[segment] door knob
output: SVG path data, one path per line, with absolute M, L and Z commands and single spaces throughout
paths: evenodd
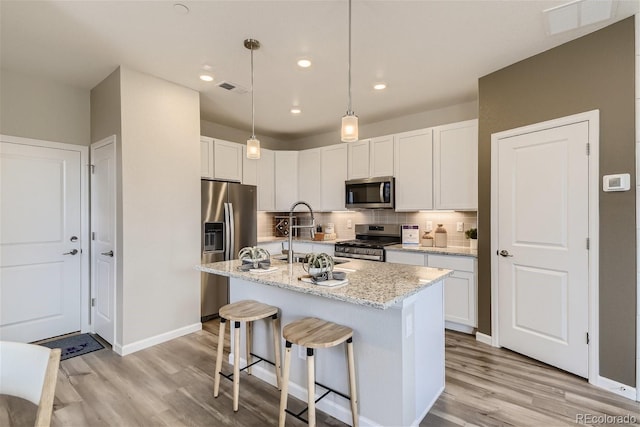
M 509 254 L 510 253 L 506 250 L 502 250 L 498 252 L 499 255 L 503 257 L 513 257 L 513 255 Z
M 101 253 L 101 255 L 110 256 L 108 257 L 113 257 L 114 255 L 113 250 L 109 250 L 111 251 Z
M 78 251 L 77 249 L 74 249 L 69 252 L 63 253 L 63 255 L 75 255 L 79 252 Z

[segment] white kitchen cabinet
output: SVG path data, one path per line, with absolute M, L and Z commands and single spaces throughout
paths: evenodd
M 403 251 L 391 250 L 385 250 L 385 260 L 386 262 L 402 264 L 421 266 L 426 266 L 426 254 L 418 252 Z
M 243 151 L 242 184 L 257 185 L 257 211 L 275 211 L 275 158 L 274 151 L 261 148 L 261 159 L 246 159 L 246 147 L 243 147 Z
M 219 139 L 214 139 L 213 164 L 213 178 L 215 179 L 240 182 L 242 181 L 242 166 L 243 146 L 244 145 Z
M 477 285 L 475 272 L 477 263 L 476 258 L 440 255 L 429 255 L 427 259 L 427 266 L 437 268 L 445 268 L 454 270 L 454 273 L 449 277 L 445 279 L 445 320 L 448 328 L 470 333 L 477 325 Z
M 359 179 L 373 177 L 390 176 L 394 176 L 394 139 L 393 135 L 389 135 L 360 141 L 348 144 L 348 179 Z
M 201 135 L 200 140 L 201 148 L 200 146 L 201 154 L 201 177 L 206 178 L 213 179 L 213 153 L 214 149 L 213 138 L 202 136 Z
M 412 211 L 433 209 L 433 138 L 433 132 L 432 128 L 396 134 L 394 143 L 395 153 L 395 175 L 396 211 Z
M 312 245 L 312 252 L 317 253 L 323 253 L 327 254 L 331 256 L 334 256 L 335 243 L 330 243 L 314 242 Z
M 370 167 L 370 140 L 367 139 L 348 144 L 348 179 L 361 179 L 370 177 L 369 171 Z
M 274 242 L 266 242 L 258 243 L 257 246 L 266 250 L 270 253 L 271 256 L 277 255 L 281 255 L 282 251 L 282 243 L 281 241 L 278 241 Z
M 298 151 L 275 151 L 275 207 L 276 211 L 288 212 L 293 204 L 298 200 Z
M 298 191 L 300 199 L 310 204 L 314 211 L 319 211 L 322 209 L 321 188 L 321 148 L 300 150 L 298 160 Z
M 346 210 L 345 203 L 345 182 L 347 178 L 348 168 L 348 153 L 346 144 L 338 144 L 321 148 L 321 198 L 322 202 L 321 211 L 342 211 Z
M 476 119 L 457 123 L 434 127 L 433 132 L 434 198 L 434 209 L 477 210 L 477 190 L 478 186 L 477 173 L 478 157 L 477 153 L 478 139 L 478 123 Z
M 369 145 L 369 160 L 370 164 L 369 169 L 369 174 L 371 177 L 394 176 L 394 159 L 395 155 L 394 144 L 394 139 L 393 135 L 371 138 Z

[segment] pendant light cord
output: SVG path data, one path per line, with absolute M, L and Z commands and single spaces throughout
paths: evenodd
M 351 84 L 351 19 L 351 13 L 352 5 L 351 7 L 352 0 L 348 0 L 349 5 L 348 20 L 349 18 L 348 33 L 348 106 L 347 115 L 353 115 L 352 107 Z
M 252 139 L 255 139 L 255 119 L 254 121 L 255 115 L 254 94 L 254 75 L 253 54 L 253 43 L 251 46 L 251 86 L 252 108 Z

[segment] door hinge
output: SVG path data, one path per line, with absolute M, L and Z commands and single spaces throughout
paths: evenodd
M 90 168 L 91 174 L 94 174 L 95 172 L 95 165 L 91 164 L 90 166 L 89 164 Z
M 590 248 L 590 238 L 587 237 L 586 240 L 586 249 L 589 250 Z
M 590 153 L 590 143 L 587 143 L 586 146 L 586 153 L 589 157 Z
M 92 232 L 91 235 L 91 240 L 95 240 L 95 232 Z
M 95 305 L 96 300 L 97 299 L 93 298 L 91 300 L 91 307 L 94 307 Z
M 586 332 L 586 344 L 589 344 L 590 343 L 590 339 L 589 334 L 590 333 Z

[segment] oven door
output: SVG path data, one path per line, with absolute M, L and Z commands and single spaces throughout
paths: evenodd
M 394 177 L 381 177 L 374 178 L 351 180 L 345 182 L 345 205 L 347 209 L 371 209 L 394 208 L 395 204 L 394 181 Z

